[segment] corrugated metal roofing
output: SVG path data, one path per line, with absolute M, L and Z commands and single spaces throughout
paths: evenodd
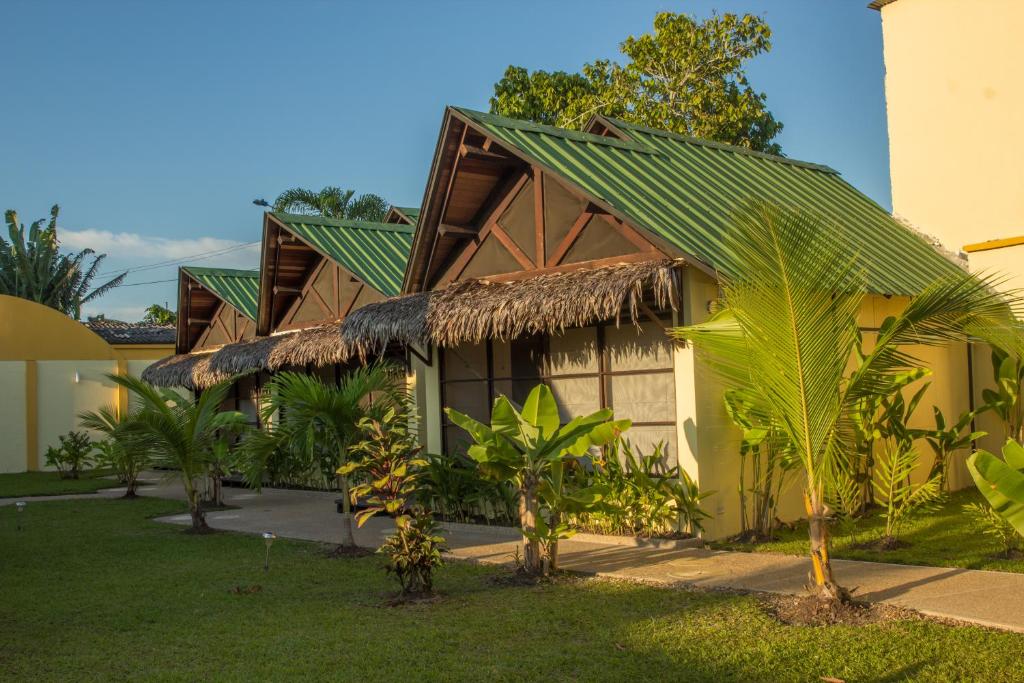
M 610 124 L 631 138 L 628 144 L 613 138 L 572 131 L 456 108 L 455 113 L 461 114 L 501 143 L 555 172 L 677 248 L 725 274 L 741 272 L 742 264 L 731 262 L 722 245 L 722 234 L 729 229 L 729 215 L 741 202 L 754 198 L 815 209 L 847 230 L 850 252 L 859 255 L 870 292 L 889 294 L 911 294 L 921 290 L 938 276 L 955 271 L 958 267 L 841 178 L 834 169 L 610 120 Z
M 369 285 L 387 296 L 397 295 L 400 291 L 413 240 L 414 227 L 406 225 L 332 219 L 275 212 L 273 216 L 304 242 L 348 270 Z
M 396 211 L 407 217 L 414 225 L 418 223 L 420 211 L 420 207 L 399 207 L 393 207 Z
M 204 268 L 189 266 L 184 266 L 182 270 L 227 303 L 235 308 L 245 316 L 255 321 L 257 315 L 259 291 L 259 271 L 216 268 Z

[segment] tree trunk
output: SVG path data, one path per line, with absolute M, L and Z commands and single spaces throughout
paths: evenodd
M 832 572 L 828 548 L 828 524 L 825 514 L 825 508 L 820 493 L 814 492 L 809 494 L 805 492 L 804 499 L 809 525 L 810 554 L 812 563 L 812 570 L 809 577 L 813 583 L 808 587 L 823 600 L 835 600 L 846 603 L 850 598 L 849 592 L 835 582 Z
M 192 527 L 192 532 L 206 532 L 209 528 L 205 519 L 205 514 L 202 509 L 200 500 L 197 491 L 189 494 L 189 502 Z
M 549 560 L 549 567 L 551 571 L 555 571 L 558 569 L 559 557 L 559 542 L 557 538 L 554 538 L 551 542 L 548 550 Z M 561 516 L 559 512 L 552 512 L 551 515 L 550 525 L 552 530 L 556 529 L 561 520 Z
M 351 503 L 349 482 L 347 477 L 343 476 L 341 478 L 343 504 L 342 527 L 342 539 L 340 545 L 344 547 L 355 547 L 353 527 L 353 516 L 351 510 Z
M 520 491 L 519 510 L 521 527 L 525 531 L 536 533 L 536 518 L 538 511 L 538 504 L 536 490 L 536 482 L 529 476 L 525 479 Z M 541 574 L 543 570 L 542 555 L 539 541 L 529 539 L 524 533 L 524 569 L 531 574 Z
M 125 483 L 126 485 L 126 491 L 123 497 L 127 499 L 133 499 L 137 497 L 137 479 L 134 477 L 129 477 Z

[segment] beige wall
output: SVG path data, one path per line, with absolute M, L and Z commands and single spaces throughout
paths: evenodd
M 4 405 L 0 413 L 0 434 L 3 438 L 0 442 L 0 473 L 21 472 L 26 469 L 26 452 L 27 448 L 25 386 L 25 363 L 21 361 L 0 361 L 0 388 L 4 393 Z
M 882 8 L 891 173 L 894 212 L 957 251 L 966 244 L 1024 234 L 1024 136 L 1019 133 L 1024 120 L 1024 42 L 1019 35 L 1024 22 L 1024 3 L 1019 0 L 897 0 Z
M 116 372 L 117 364 L 113 361 L 40 361 L 37 366 L 38 396 L 38 469 L 45 470 L 45 454 L 47 447 L 59 445 L 59 436 L 80 428 L 77 417 L 79 412 L 117 405 L 117 386 L 103 375 Z

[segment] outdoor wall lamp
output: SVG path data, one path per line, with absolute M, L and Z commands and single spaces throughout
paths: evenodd
M 270 549 L 277 536 L 272 532 L 266 531 L 261 534 L 265 542 L 266 547 L 264 568 L 265 572 L 269 571 L 269 557 Z
M 76 370 L 74 374 L 73 381 L 75 384 L 79 384 L 81 379 L 80 376 L 79 371 Z
M 17 501 L 15 504 L 16 510 L 17 528 L 18 532 L 22 530 L 22 514 L 26 507 L 27 503 L 24 501 Z

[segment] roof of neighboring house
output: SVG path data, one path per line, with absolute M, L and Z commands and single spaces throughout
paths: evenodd
M 412 244 L 415 227 L 408 225 L 336 219 L 276 212 L 271 214 L 297 237 L 308 245 L 331 259 L 384 295 L 391 296 L 399 293 Z
M 418 222 L 420 211 L 420 207 L 401 207 L 395 206 L 392 207 L 395 211 L 409 219 L 414 226 Z
M 174 325 L 157 325 L 143 322 L 132 323 L 116 320 L 101 319 L 88 321 L 83 324 L 110 344 L 115 345 L 170 345 L 175 343 L 176 335 L 176 329 Z
M 897 0 L 873 0 L 866 6 L 870 9 L 881 10 L 881 8 Z
M 566 130 L 453 107 L 453 112 L 529 162 L 543 167 L 671 247 L 726 275 L 741 272 L 742 264 L 732 262 L 724 247 L 723 233 L 728 230 L 731 213 L 744 201 L 759 199 L 816 210 L 846 229 L 851 251 L 860 255 L 870 292 L 888 294 L 911 294 L 921 290 L 938 276 L 955 271 L 958 267 L 844 180 L 831 168 L 599 117 L 601 124 L 627 139 Z
M 259 292 L 259 271 L 217 268 L 203 268 L 191 266 L 183 266 L 182 270 L 191 277 L 248 318 L 255 320 L 257 315 Z

